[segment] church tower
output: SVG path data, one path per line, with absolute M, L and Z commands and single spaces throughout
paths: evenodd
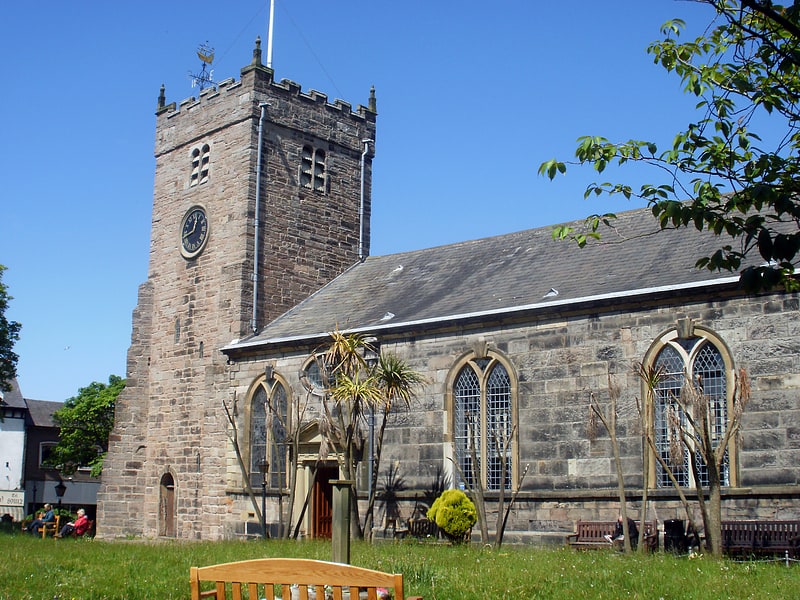
M 227 421 L 222 403 L 229 400 L 230 368 L 219 349 L 235 339 L 246 339 L 369 253 L 371 168 L 377 111 L 373 90 L 366 106 L 353 107 L 287 80 L 275 82 L 272 69 L 262 65 L 260 41 L 256 41 L 252 62 L 242 70 L 240 81 L 226 80 L 177 105 L 166 103 L 163 87 L 158 100 L 155 149 L 156 163 L 148 279 L 141 287 L 133 318 L 132 341 L 128 354 L 127 387 L 117 400 L 116 419 L 98 498 L 98 535 L 107 539 L 126 535 L 217 540 L 230 534 L 234 501 L 226 484 Z

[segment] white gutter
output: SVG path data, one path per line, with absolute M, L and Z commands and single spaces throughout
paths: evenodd
M 575 304 L 616 299 L 632 298 L 638 296 L 674 291 L 679 291 L 711 286 L 721 286 L 739 282 L 740 276 L 731 277 L 680 284 L 645 288 L 634 290 L 587 296 L 571 299 L 554 300 L 498 309 L 456 314 L 452 315 L 407 321 L 381 325 L 373 325 L 342 329 L 342 333 L 376 333 L 399 328 L 430 324 L 445 323 L 451 321 L 488 317 L 507 316 L 515 313 L 557 307 L 564 307 Z M 221 348 L 221 351 L 250 348 L 266 344 L 279 344 L 315 338 L 324 338 L 329 336 L 329 332 L 318 333 L 259 340 L 253 340 L 242 343 L 232 342 Z

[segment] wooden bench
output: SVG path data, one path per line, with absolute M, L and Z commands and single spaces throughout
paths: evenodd
M 42 539 L 45 539 L 48 535 L 52 537 L 59 532 L 60 520 L 60 515 L 55 515 L 55 521 L 43 523 L 41 530 Z
M 750 520 L 729 520 L 721 522 L 721 530 L 723 551 L 728 554 L 775 554 L 788 552 L 793 556 L 797 554 L 800 549 L 800 521 L 772 521 Z
M 341 600 L 356 599 L 379 600 L 378 589 L 382 588 L 391 591 L 394 600 L 423 600 L 419 597 L 404 597 L 403 575 L 386 573 L 349 565 L 308 559 L 276 558 L 265 558 L 200 567 L 190 567 L 191 599 L 198 600 L 204 598 L 241 600 L 244 590 L 250 599 L 283 600 Z M 202 591 L 202 587 L 210 587 L 209 582 L 214 587 Z
M 434 541 L 438 539 L 440 534 L 439 528 L 436 523 L 426 518 L 421 519 L 413 519 L 409 521 L 408 526 L 410 535 L 419 540 L 427 539 L 428 540 Z
M 588 521 L 578 520 L 576 526 L 576 532 L 568 535 L 565 542 L 572 547 L 582 549 L 609 548 L 613 546 L 605 536 L 612 535 L 616 527 L 617 521 Z M 658 551 L 659 539 L 657 521 L 645 521 L 644 526 L 644 545 L 650 551 Z M 641 523 L 636 521 L 637 527 L 641 529 Z
M 95 520 L 88 520 L 86 529 L 80 534 L 75 531 L 70 535 L 76 538 L 80 537 L 87 538 L 94 537 L 93 530 L 94 532 Z
M 93 531 L 95 524 L 95 520 L 87 520 L 86 526 L 80 533 L 74 528 L 67 537 L 72 538 L 89 538 L 94 537 Z M 54 537 L 62 537 L 54 533 Z M 60 531 L 59 529 L 56 529 L 56 533 Z

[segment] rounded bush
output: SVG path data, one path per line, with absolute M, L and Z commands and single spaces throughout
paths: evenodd
M 464 536 L 477 521 L 477 512 L 473 503 L 462 490 L 451 489 L 443 492 L 434 502 L 427 514 L 428 519 L 435 522 L 440 529 L 452 540 L 463 540 Z

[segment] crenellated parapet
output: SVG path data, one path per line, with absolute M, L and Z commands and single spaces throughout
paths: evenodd
M 239 81 L 229 78 L 201 91 L 197 97 L 191 96 L 179 102 L 167 103 L 163 84 L 158 99 L 156 114 L 159 118 L 173 118 L 179 113 L 190 111 L 211 103 L 225 101 L 225 96 L 236 93 L 241 94 L 243 86 L 247 91 L 255 90 L 258 97 L 263 94 L 264 98 L 254 97 L 255 102 L 268 101 L 267 97 L 275 97 L 320 105 L 339 114 L 348 115 L 355 120 L 374 122 L 377 115 L 377 111 L 374 86 L 371 90 L 367 106 L 359 105 L 354 111 L 351 103 L 338 99 L 329 102 L 327 95 L 314 89 L 303 91 L 300 84 L 289 79 L 274 80 L 274 70 L 261 64 L 260 37 L 255 44 L 253 62 L 241 70 L 241 77 Z

